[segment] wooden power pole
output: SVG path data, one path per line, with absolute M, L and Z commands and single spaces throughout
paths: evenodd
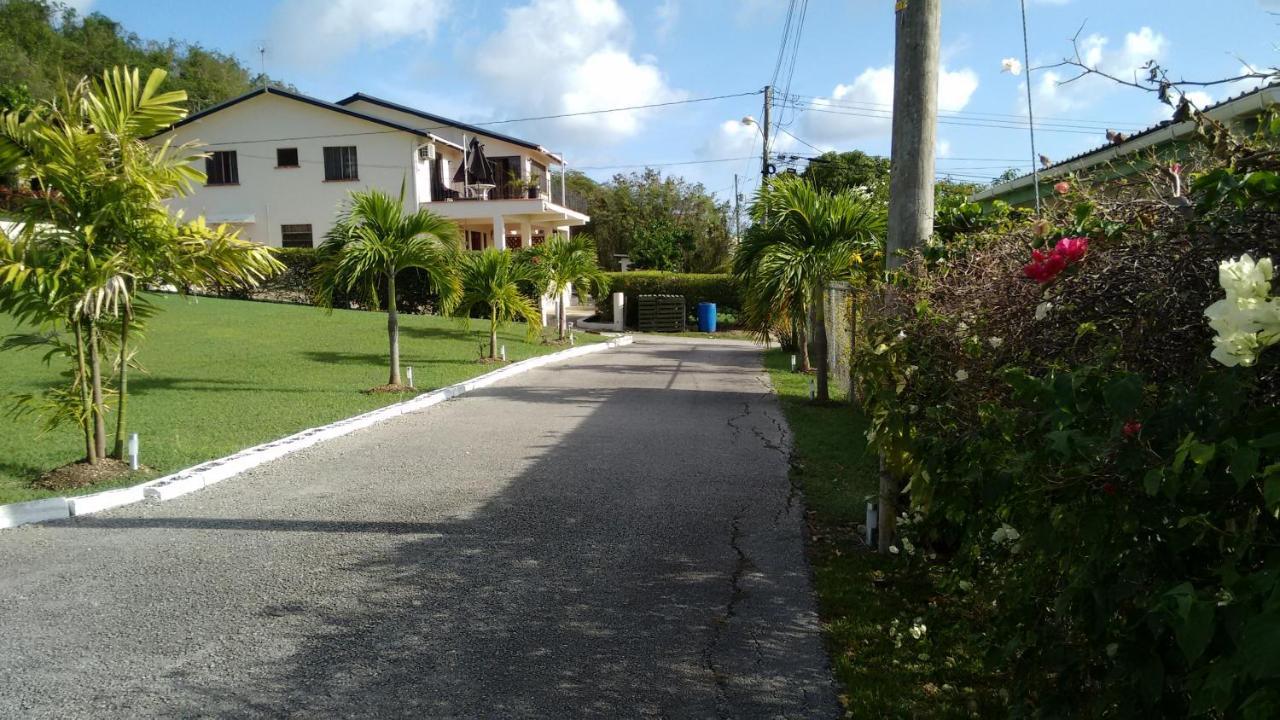
M 934 173 L 939 62 L 941 0 L 895 0 L 895 61 L 891 148 L 890 191 L 886 256 L 887 270 L 901 266 L 904 253 L 924 243 L 932 235 L 934 210 Z M 879 505 L 879 550 L 886 553 L 894 539 L 900 491 L 897 477 L 885 469 L 882 457 Z
M 761 128 L 763 137 L 761 175 L 762 189 L 767 184 L 770 166 L 769 159 L 769 146 L 770 116 L 772 101 L 772 95 L 773 91 L 771 86 L 764 87 L 764 103 Z

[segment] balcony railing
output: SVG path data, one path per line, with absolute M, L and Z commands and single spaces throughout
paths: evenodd
M 508 183 L 496 185 L 488 191 L 487 198 L 480 195 L 465 192 L 465 187 L 460 183 L 454 183 L 451 187 L 447 188 L 434 187 L 432 201 L 449 200 L 465 201 L 486 199 L 493 200 L 535 199 L 549 196 L 542 187 L 536 187 L 520 186 Z

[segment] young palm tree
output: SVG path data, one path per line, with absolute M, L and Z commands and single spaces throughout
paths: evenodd
M 533 300 L 521 292 L 520 285 L 539 281 L 541 275 L 534 265 L 511 252 L 490 248 L 482 251 L 466 253 L 461 262 L 462 298 L 457 310 L 459 315 L 468 319 L 475 309 L 482 308 L 486 311 L 490 322 L 488 359 L 496 359 L 497 333 L 500 324 L 510 321 L 525 321 L 530 341 L 538 336 L 541 323 L 541 315 Z
M 22 206 L 23 237 L 10 239 L 9 269 L 27 268 L 0 278 L 0 301 L 22 305 L 30 318 L 42 325 L 70 331 L 76 338 L 75 384 L 85 391 L 90 410 L 74 413 L 86 427 L 87 460 L 93 462 L 106 455 L 103 363 L 100 356 L 110 338 L 118 345 L 119 400 L 114 455 L 123 455 L 131 329 L 143 303 L 137 296 L 139 283 L 169 278 L 249 285 L 282 267 L 265 248 L 204 229 L 194 235 L 170 217 L 162 200 L 187 192 L 192 182 L 204 177 L 192 164 L 202 156 L 194 145 L 153 144 L 144 140 L 186 116 L 184 92 L 158 92 L 167 74 L 154 69 L 143 83 L 138 71 L 114 68 L 93 84 L 86 78 L 64 92 L 57 102 L 0 115 L 0 170 L 35 179 L 45 193 Z M 37 312 L 33 303 L 44 303 L 46 312 Z M 51 345 L 59 342 L 55 336 L 46 336 Z
M 396 299 L 396 276 L 404 270 L 415 267 L 424 271 L 438 296 L 441 310 L 447 313 L 457 305 L 460 289 L 457 271 L 460 232 L 454 222 L 426 210 L 406 213 L 404 207 L 404 187 L 398 199 L 380 190 L 354 192 L 335 225 L 319 248 L 316 270 L 316 291 L 319 304 L 331 308 L 338 291 L 366 290 L 376 307 L 379 301 L 377 290 L 380 284 L 384 287 L 390 360 L 389 386 L 401 385 L 398 313 Z
M 532 252 L 543 284 L 556 299 L 558 336 L 561 341 L 565 338 L 567 331 L 567 320 L 564 299 L 565 292 L 572 285 L 580 287 L 591 287 L 601 294 L 608 289 L 607 277 L 599 267 L 596 246 L 588 236 L 581 234 L 570 237 L 557 234 L 543 244 L 534 248 Z
M 744 311 L 748 323 L 758 334 L 765 335 L 780 323 L 789 323 L 797 329 L 803 359 L 802 370 L 809 370 L 807 339 L 811 335 L 817 364 L 817 401 L 829 400 L 827 353 L 823 293 L 829 282 L 851 279 L 882 254 L 885 217 L 882 207 L 853 190 L 832 194 L 821 193 L 803 179 L 783 175 L 759 190 L 753 209 L 756 225 L 747 233 L 734 256 L 734 270 L 744 289 Z M 812 332 L 804 331 L 811 315 Z

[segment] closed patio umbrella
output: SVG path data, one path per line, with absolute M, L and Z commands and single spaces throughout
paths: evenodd
M 468 161 L 464 166 L 460 166 L 452 181 L 472 185 L 487 185 L 491 187 L 496 185 L 493 175 L 493 169 L 485 156 L 483 147 L 476 138 L 472 138 L 469 144 L 468 153 Z

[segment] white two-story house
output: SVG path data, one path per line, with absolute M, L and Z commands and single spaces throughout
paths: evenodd
M 589 217 L 552 202 L 551 167 L 565 167 L 561 157 L 534 143 L 360 94 L 332 103 L 275 88 L 261 88 L 190 116 L 152 140 L 199 141 L 210 156 L 200 162 L 208 180 L 188 196 L 170 201 L 171 209 L 184 211 L 189 218 L 202 214 L 211 224 L 226 223 L 240 229 L 241 237 L 277 247 L 312 247 L 322 242 L 350 191 L 377 187 L 394 195 L 404 189 L 406 211 L 425 208 L 459 223 L 467 249 L 512 248 L 537 244 L 553 232 L 585 224 Z M 472 141 L 477 139 L 493 171 L 493 182 L 478 186 L 461 168 Z

